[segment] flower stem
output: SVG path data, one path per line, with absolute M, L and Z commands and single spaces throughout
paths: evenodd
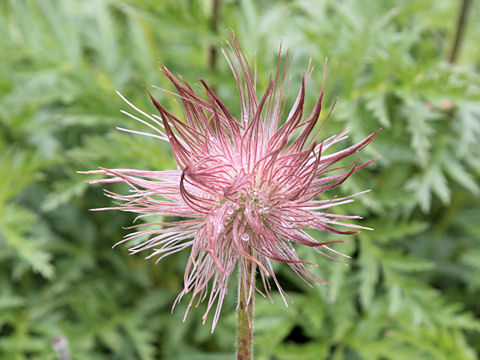
M 246 267 L 245 265 L 247 271 L 239 271 L 239 277 L 240 287 L 237 311 L 237 360 L 253 360 L 253 320 L 254 298 L 255 292 L 249 290 L 254 286 L 255 272 L 255 264 L 245 259 Z

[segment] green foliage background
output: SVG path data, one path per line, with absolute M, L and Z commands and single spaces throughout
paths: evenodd
M 310 106 L 320 90 L 324 57 L 328 57 L 327 106 L 338 96 L 339 102 L 323 134 L 332 135 L 349 125 L 353 142 L 381 126 L 384 130 L 363 153 L 364 160 L 380 155 L 380 159 L 348 180 L 339 191 L 344 194 L 371 188 L 372 192 L 337 210 L 366 217 L 360 223 L 375 228 L 337 247 L 353 256 L 348 268 L 299 248 L 302 257 L 319 264 L 318 273 L 331 284 L 309 288 L 282 265 L 276 269 L 294 301 L 289 307 L 258 298 L 256 306 L 256 359 L 402 360 L 477 359 L 480 353 L 480 145 L 480 3 L 472 7 L 461 53 L 454 67 L 445 61 L 453 40 L 460 1 L 443 0 L 365 1 L 360 0 L 282 1 L 224 0 L 217 31 L 211 25 L 212 2 L 177 0 L 2 0 L 0 4 L 0 359 L 58 359 L 51 342 L 56 336 L 66 337 L 73 359 L 230 359 L 234 357 L 235 315 L 235 290 L 229 293 L 216 333 L 200 323 L 204 308 L 194 309 L 183 324 L 184 302 L 171 315 L 170 308 L 181 287 L 186 253 L 168 257 L 156 265 L 140 256 L 127 256 L 126 247 L 110 248 L 123 237 L 134 218 L 126 213 L 88 212 L 90 208 L 109 206 L 100 186 L 87 186 L 78 171 L 102 167 L 152 169 L 167 169 L 175 166 L 168 147 L 153 139 L 120 132 L 114 126 L 143 129 L 133 120 L 119 113 L 128 106 L 113 92 L 116 88 L 141 108 L 154 111 L 140 85 L 169 86 L 158 70 L 159 61 L 192 82 L 200 75 L 213 85 L 235 114 L 239 109 L 233 78 L 220 56 L 214 69 L 207 62 L 208 46 L 221 46 L 227 26 L 235 29 L 250 60 L 257 53 L 260 89 L 264 89 L 274 67 L 280 43 L 297 51 L 291 67 L 293 95 L 311 57 L 316 68 L 307 91 Z M 156 91 L 155 95 L 171 110 L 182 113 L 172 97 Z

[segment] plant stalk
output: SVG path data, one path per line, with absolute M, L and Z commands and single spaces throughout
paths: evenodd
M 460 46 L 461 46 L 469 12 L 472 4 L 472 0 L 463 0 L 459 11 L 454 41 L 449 55 L 449 61 L 452 65 L 456 62 L 459 52 Z
M 247 272 L 239 271 L 239 277 L 240 287 L 237 311 L 237 360 L 253 360 L 253 320 L 254 300 L 255 292 L 249 290 L 254 286 L 255 276 L 255 264 L 245 259 Z M 251 296 L 249 297 L 250 292 L 251 292 Z
M 210 28 L 212 32 L 217 33 L 218 31 L 218 25 L 220 21 L 221 12 L 222 4 L 222 0 L 213 0 L 212 9 L 212 14 L 210 20 Z M 211 71 L 215 71 L 217 62 L 217 49 L 215 44 L 210 44 L 208 50 L 208 66 Z

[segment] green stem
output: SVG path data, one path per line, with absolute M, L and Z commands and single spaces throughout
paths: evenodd
M 220 20 L 222 4 L 222 0 L 213 0 L 212 9 L 212 14 L 210 20 L 210 28 L 212 32 L 217 33 L 218 31 L 218 25 Z M 217 49 L 215 44 L 211 44 L 208 49 L 208 66 L 211 71 L 216 71 L 217 55 Z
M 255 294 L 253 290 L 250 299 L 248 299 L 248 294 L 250 293 L 250 289 L 253 285 L 255 277 L 255 266 L 256 265 L 245 259 L 247 269 L 246 274 L 239 270 L 239 276 L 240 288 L 238 301 L 237 318 L 237 360 L 253 360 L 253 320 L 254 298 Z
M 454 41 L 453 42 L 452 48 L 449 55 L 449 63 L 454 64 L 458 56 L 459 50 L 462 42 L 465 29 L 469 12 L 472 4 L 472 0 L 463 0 L 459 11 Z

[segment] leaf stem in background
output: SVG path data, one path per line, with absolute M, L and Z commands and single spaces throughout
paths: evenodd
M 462 43 L 464 32 L 466 26 L 468 14 L 470 10 L 472 4 L 472 0 L 462 0 L 462 4 L 459 11 L 456 29 L 454 42 L 449 56 L 449 64 L 453 64 L 456 62 L 460 48 Z
M 210 21 L 210 28 L 212 32 L 217 33 L 218 29 L 218 24 L 220 20 L 221 10 L 222 4 L 222 0 L 213 0 L 212 15 Z M 215 45 L 211 43 L 208 50 L 208 64 L 210 71 L 216 71 L 217 55 L 217 49 Z
M 245 273 L 239 270 L 239 278 L 240 286 L 237 310 L 237 360 L 253 360 L 253 318 L 254 300 L 255 292 L 253 288 L 255 280 L 255 264 L 246 259 L 246 267 L 247 271 Z M 246 278 L 242 278 L 243 275 Z

